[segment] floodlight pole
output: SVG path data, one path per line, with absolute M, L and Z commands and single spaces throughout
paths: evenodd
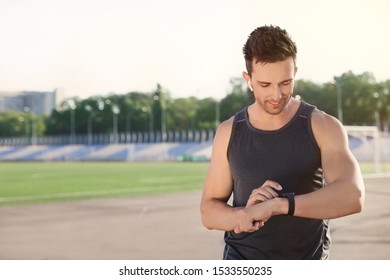
M 69 100 L 68 99 L 68 104 L 70 111 L 70 140 L 71 144 L 75 144 L 75 114 L 76 104 L 73 99 Z
M 118 115 L 120 112 L 120 111 L 119 107 L 115 104 L 112 105 L 113 121 L 113 128 L 114 142 L 116 145 L 119 141 L 118 136 Z
M 220 123 L 220 101 L 216 100 L 215 107 L 215 127 L 217 128 Z
M 128 141 L 127 142 L 128 135 L 130 135 L 130 142 L 131 140 L 131 121 L 132 111 L 128 111 L 126 115 L 126 144 Z
M 343 123 L 343 119 L 342 102 L 342 97 L 341 86 L 338 80 L 336 79 L 335 78 L 335 83 L 337 94 L 337 110 L 338 118 L 341 123 Z
M 91 112 L 88 117 L 87 123 L 88 125 L 88 145 L 91 145 L 92 143 L 92 120 L 96 113 L 95 112 Z

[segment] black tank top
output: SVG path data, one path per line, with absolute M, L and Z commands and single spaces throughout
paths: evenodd
M 253 189 L 259 187 L 267 180 L 278 182 L 283 188 L 283 192 L 293 192 L 297 195 L 312 192 L 323 187 L 323 181 L 320 151 L 313 134 L 311 127 L 311 114 L 315 107 L 301 101 L 298 111 L 288 123 L 278 130 L 268 131 L 256 129 L 250 124 L 247 109 L 238 112 L 235 116 L 228 148 L 228 158 L 233 178 L 233 207 L 245 206 L 248 199 Z M 278 215 L 270 218 L 261 229 L 253 233 L 246 233 L 236 234 L 232 232 L 225 232 L 225 242 L 224 259 L 328 259 L 330 240 L 328 220 L 322 220 Z

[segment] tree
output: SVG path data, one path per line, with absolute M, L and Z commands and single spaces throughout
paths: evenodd
M 298 80 L 295 82 L 295 86 L 294 90 L 295 96 L 299 96 L 303 100 L 314 105 L 319 109 L 324 111 L 334 116 L 337 116 L 337 102 L 336 89 L 334 83 L 328 83 L 321 85 L 315 83 L 311 81 L 303 80 Z
M 334 81 L 319 85 L 309 81 L 300 80 L 296 81 L 295 88 L 295 93 L 300 95 L 302 99 L 317 106 L 320 109 L 336 117 L 342 117 L 344 125 L 375 125 L 375 112 L 379 110 L 381 120 L 386 119 L 386 109 L 384 104 L 386 103 L 385 85 L 377 84 L 372 74 L 367 72 L 357 75 L 349 71 L 334 79 Z M 340 112 L 338 112 L 338 106 L 340 106 Z M 337 103 L 341 100 L 340 105 Z M 338 93 L 340 97 L 338 100 Z
M 374 92 L 374 96 L 376 99 L 376 109 L 378 120 L 378 124 L 381 129 L 389 131 L 390 127 L 390 80 L 387 80 L 387 81 L 377 84 L 375 94 Z
M 230 89 L 228 94 L 222 99 L 220 103 L 221 119 L 222 121 L 227 119 L 234 115 L 237 112 L 241 110 L 245 107 L 253 103 L 254 99 L 253 93 L 248 89 L 246 84 L 243 78 L 238 77 L 230 79 Z
M 174 100 L 170 103 L 169 109 L 168 120 L 169 127 L 173 130 L 181 130 L 194 129 L 198 127 L 197 122 L 198 122 L 196 113 L 199 106 L 198 101 L 196 97 L 190 97 L 188 98 L 178 98 Z
M 230 81 L 230 87 L 226 96 L 219 101 L 213 98 L 200 99 L 193 97 L 172 99 L 168 90 L 157 84 L 156 89 L 151 92 L 131 92 L 124 94 L 109 93 L 105 96 L 92 96 L 86 99 L 72 98 L 63 101 L 48 117 L 35 115 L 23 112 L 13 112 L 9 111 L 0 113 L 0 136 L 6 137 L 25 136 L 32 136 L 32 126 L 36 127 L 37 135 L 71 135 L 73 130 L 75 134 L 87 134 L 90 128 L 93 133 L 111 133 L 116 129 L 121 132 L 157 130 L 214 129 L 218 123 L 231 117 L 236 112 L 254 102 L 253 93 L 249 91 L 243 77 L 232 77 Z M 336 117 L 343 116 L 343 123 L 347 125 L 377 125 L 382 129 L 389 129 L 390 123 L 390 80 L 378 84 L 372 74 L 367 72 L 357 75 L 349 71 L 337 77 L 332 81 L 320 84 L 305 80 L 297 80 L 295 84 L 294 93 L 306 101 L 315 105 L 320 109 Z
M 198 100 L 198 107 L 197 107 L 195 116 L 196 120 L 196 127 L 199 129 L 214 129 L 216 124 L 216 100 L 212 98 L 206 98 Z
M 36 134 L 36 136 L 40 136 L 44 134 L 45 128 L 44 122 L 45 116 L 37 115 L 29 113 L 13 111 L 5 111 L 0 113 L 0 137 L 25 137 L 29 138 Z

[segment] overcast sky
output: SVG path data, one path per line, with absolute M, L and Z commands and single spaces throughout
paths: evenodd
M 242 47 L 251 31 L 256 27 L 266 24 L 279 25 L 290 33 L 298 48 L 298 77 L 320 83 L 330 81 L 333 77 L 350 70 L 357 74 L 367 71 L 372 72 L 378 81 L 390 79 L 390 1 L 384 0 L 310 0 L 281 1 L 243 0 L 142 0 L 0 0 L 0 91 L 34 90 L 49 91 L 55 88 L 63 88 L 66 97 L 79 96 L 83 98 L 93 95 L 104 95 L 110 92 L 121 94 L 131 91 L 148 92 L 155 89 L 157 82 L 169 90 L 174 98 L 192 96 L 222 98 L 226 95 L 230 78 L 240 76 L 245 67 L 242 52 Z

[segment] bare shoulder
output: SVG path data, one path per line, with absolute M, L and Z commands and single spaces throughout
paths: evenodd
M 313 112 L 311 121 L 313 133 L 321 152 L 322 167 L 325 180 L 329 185 L 333 182 L 342 181 L 345 183 L 344 187 L 353 186 L 355 190 L 359 190 L 357 193 L 361 196 L 361 192 L 364 188 L 361 174 L 358 163 L 351 151 L 348 142 L 348 136 L 345 128 L 338 119 L 324 112 L 315 109 Z
M 234 116 L 233 116 L 228 119 L 224 121 L 218 126 L 218 130 L 222 130 L 223 131 L 228 130 L 230 131 L 232 127 L 234 119 Z
M 312 114 L 311 122 L 314 135 L 320 148 L 327 146 L 329 147 L 336 146 L 340 145 L 344 147 L 347 145 L 347 135 L 346 131 L 344 127 L 338 119 L 322 111 L 315 109 Z
M 216 132 L 215 141 L 222 142 L 228 142 L 230 138 L 231 133 L 234 119 L 234 117 L 232 117 L 222 122 L 218 127 Z

